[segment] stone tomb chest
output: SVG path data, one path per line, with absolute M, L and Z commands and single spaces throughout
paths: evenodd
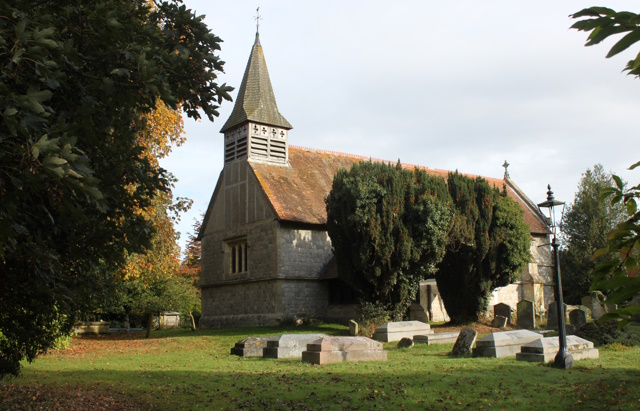
M 325 336 L 322 334 L 285 334 L 267 342 L 267 346 L 263 350 L 263 358 L 301 358 L 303 351 L 307 348 L 307 344 Z
M 404 321 L 400 322 L 388 322 L 376 328 L 373 338 L 378 341 L 387 342 L 399 341 L 403 338 L 409 338 L 413 339 L 415 335 L 425 335 L 433 332 L 430 328 L 429 324 L 418 321 Z
M 493 333 L 476 341 L 476 348 L 473 349 L 473 357 L 490 357 L 499 358 L 512 357 L 521 351 L 522 346 L 542 338 L 542 334 L 527 330 L 515 330 L 513 331 L 499 332 Z
M 230 355 L 237 355 L 243 357 L 252 357 L 256 356 L 263 357 L 263 350 L 267 345 L 268 341 L 272 341 L 276 339 L 276 337 L 248 337 L 239 341 L 235 343 L 235 346 L 231 350 Z
M 460 331 L 456 331 L 452 332 L 444 332 L 436 333 L 432 332 L 428 334 L 424 335 L 415 335 L 413 339 L 415 343 L 424 343 L 428 345 L 435 344 L 440 344 L 455 343 L 459 335 Z
M 521 352 L 516 354 L 516 359 L 519 360 L 534 362 L 545 362 L 543 363 L 553 362 L 559 350 L 559 337 L 546 337 L 522 346 Z M 589 359 L 587 358 L 595 359 L 599 358 L 599 351 L 595 348 L 593 343 L 574 335 L 570 335 L 566 337 L 567 343 L 567 350 L 574 360 Z
M 302 361 L 320 365 L 339 362 L 376 361 L 387 361 L 387 352 L 383 350 L 382 343 L 366 337 L 324 337 L 307 344 L 307 350 L 302 352 Z

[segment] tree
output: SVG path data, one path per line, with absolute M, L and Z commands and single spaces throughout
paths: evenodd
M 223 63 L 216 54 L 221 40 L 209 32 L 205 24 L 179 1 L 156 1 L 153 10 L 141 0 L 102 0 L 79 2 L 70 0 L 1 2 L 0 4 L 0 168 L 0 269 L 3 286 L 0 290 L 0 374 L 17 373 L 21 359 L 31 360 L 50 346 L 57 336 L 70 328 L 76 314 L 93 306 L 90 296 L 100 292 L 123 263 L 127 254 L 141 252 L 150 245 L 153 224 L 136 211 L 149 208 L 158 194 L 168 192 L 170 185 L 168 173 L 152 164 L 138 140 L 147 121 L 145 115 L 155 109 L 157 101 L 163 101 L 171 110 L 180 106 L 190 117 L 200 118 L 199 109 L 211 120 L 218 115 L 217 108 L 223 99 L 229 100 L 230 87 L 217 84 L 217 73 L 222 71 Z
M 633 315 L 640 314 L 640 304 L 632 302 L 640 293 L 640 276 L 638 276 L 638 254 L 640 250 L 640 215 L 637 204 L 640 194 L 640 184 L 625 190 L 622 180 L 618 176 L 612 175 L 616 186 L 605 191 L 603 197 L 610 197 L 611 204 L 624 203 L 628 217 L 608 234 L 606 246 L 594 252 L 593 258 L 604 259 L 597 265 L 593 276 L 594 280 L 591 289 L 601 291 L 607 295 L 607 302 L 614 304 L 622 304 L 621 308 L 601 317 L 601 321 L 612 319 L 620 320 L 620 328 L 631 321 Z M 590 7 L 572 15 L 574 19 L 586 18 L 575 23 L 572 28 L 582 31 L 590 32 L 586 46 L 597 44 L 612 35 L 626 33 L 610 50 L 606 57 L 614 56 L 640 41 L 640 15 L 625 11 L 619 12 L 603 7 Z M 640 78 L 640 52 L 636 57 L 628 62 L 624 70 L 629 74 Z M 631 166 L 631 170 L 640 166 L 639 162 Z
M 465 323 L 478 320 L 481 314 L 487 311 L 492 289 L 510 284 L 518 279 L 522 267 L 530 261 L 529 241 L 529 230 L 523 219 L 523 213 L 518 205 L 504 194 L 493 188 L 482 178 L 473 179 L 457 173 L 449 173 L 447 184 L 455 209 L 452 226 L 447 236 L 446 252 L 442 261 L 438 265 L 435 276 L 440 294 L 448 314 L 453 323 Z
M 605 246 L 608 234 L 622 219 L 624 215 L 624 208 L 619 204 L 612 204 L 601 199 L 606 190 L 615 186 L 611 175 L 604 170 L 601 164 L 595 164 L 593 170 L 589 169 L 583 174 L 573 203 L 568 206 L 562 223 L 561 230 L 563 234 L 565 247 L 560 251 L 560 258 L 562 270 L 562 281 L 565 292 L 565 301 L 570 304 L 579 304 L 582 297 L 588 295 L 597 261 L 591 258 L 595 251 Z
M 415 297 L 421 279 L 434 274 L 435 267 L 443 255 L 446 231 L 450 221 L 451 214 L 445 182 L 442 178 L 430 176 L 423 170 L 403 170 L 399 162 L 396 166 L 379 163 L 364 162 L 355 164 L 350 170 L 340 170 L 334 179 L 332 188 L 326 200 L 327 214 L 327 230 L 332 242 L 340 278 L 357 291 L 361 305 L 372 304 L 387 313 L 392 320 L 400 320 Z
M 200 241 L 197 240 L 201 227 L 201 222 L 204 215 L 203 213 L 200 219 L 195 219 L 193 226 L 194 232 L 189 234 L 187 244 L 186 243 L 185 255 L 180 265 L 178 274 L 186 278 L 190 279 L 195 287 L 199 289 L 200 279 L 200 274 L 202 270 L 202 258 Z

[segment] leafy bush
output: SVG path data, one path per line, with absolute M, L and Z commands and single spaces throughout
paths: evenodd
M 356 307 L 357 320 L 359 328 L 359 334 L 365 336 L 370 337 L 374 334 L 376 327 L 390 321 L 389 311 L 379 304 L 371 302 L 361 301 Z
M 597 346 L 615 344 L 619 344 L 630 347 L 640 345 L 640 333 L 635 332 L 627 327 L 620 329 L 619 330 L 617 321 L 611 321 L 604 323 L 600 323 L 596 321 L 585 324 L 579 328 L 575 335 L 593 342 Z

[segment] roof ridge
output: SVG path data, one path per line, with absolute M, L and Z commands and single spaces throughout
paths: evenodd
M 290 144 L 288 148 L 313 152 L 323 154 L 330 154 L 362 160 L 371 160 L 372 162 L 385 163 L 391 163 L 394 161 L 365 156 L 331 150 L 320 149 L 304 146 Z M 438 169 L 416 164 L 406 163 L 400 162 L 403 168 L 416 168 L 427 171 L 432 171 L 442 173 L 448 173 L 452 170 Z M 468 177 L 478 177 L 496 182 L 505 182 L 504 178 L 500 179 L 501 178 L 488 177 L 476 174 L 464 173 L 459 173 Z

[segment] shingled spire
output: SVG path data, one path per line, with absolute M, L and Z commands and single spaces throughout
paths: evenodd
M 247 150 L 249 159 L 280 163 L 286 163 L 288 158 L 287 147 L 288 130 L 292 129 L 291 125 L 280 113 L 277 106 L 258 33 L 257 34 L 238 94 L 233 111 L 221 130 L 225 135 L 225 162 L 247 158 Z

